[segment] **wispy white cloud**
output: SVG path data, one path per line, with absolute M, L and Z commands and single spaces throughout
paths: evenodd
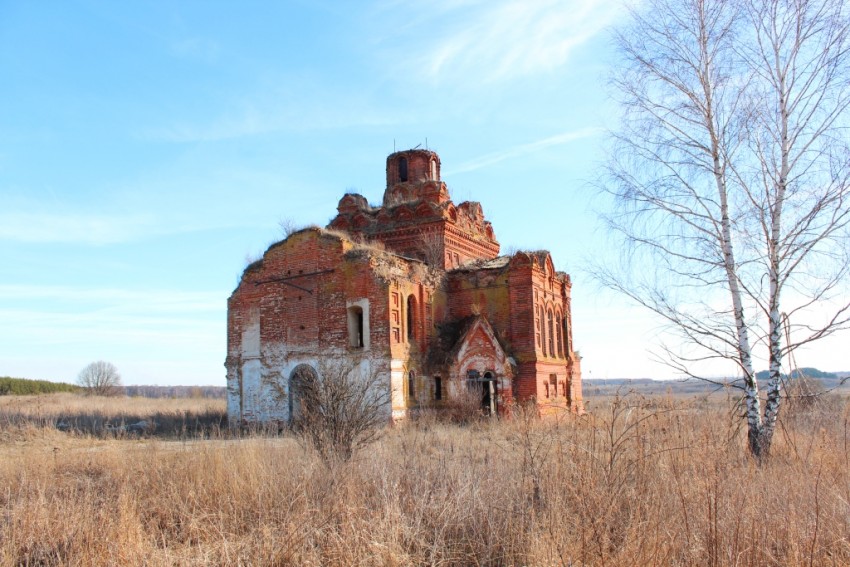
M 620 15 L 619 4 L 605 0 L 466 0 L 438 0 L 421 4 L 421 9 L 408 2 L 384 4 L 384 12 L 406 14 L 407 26 L 393 27 L 397 34 L 384 40 L 391 53 L 398 52 L 404 55 L 403 65 L 408 68 L 424 69 L 426 77 L 438 85 L 460 80 L 466 83 L 478 81 L 489 82 L 512 79 L 557 68 L 567 61 L 573 50 L 609 26 Z M 406 50 L 398 50 L 398 44 L 413 40 L 414 66 Z M 416 16 L 410 17 L 410 11 L 416 11 Z
M 338 75 L 320 76 L 311 71 L 261 67 L 226 96 L 208 98 L 171 123 L 148 125 L 136 133 L 141 139 L 182 143 L 221 141 L 284 132 L 296 132 L 399 125 L 410 121 L 409 109 L 397 109 L 391 100 L 381 100 L 388 87 L 421 79 L 431 86 L 491 84 L 554 70 L 565 64 L 575 49 L 605 29 L 619 14 L 619 3 L 599 0 L 437 0 L 421 3 L 393 0 L 379 1 L 376 9 L 350 23 L 360 31 L 339 40 L 358 42 L 339 47 L 351 53 L 351 65 L 358 65 L 362 56 L 389 74 L 371 79 L 366 71 L 343 82 Z M 218 56 L 218 45 L 201 38 L 189 38 L 173 43 L 172 50 L 182 57 L 212 58 Z
M 299 80 L 291 79 L 290 83 L 298 84 L 298 89 L 291 91 L 289 87 L 273 88 L 264 88 L 262 92 L 245 92 L 239 100 L 228 105 L 212 109 L 206 118 L 176 121 L 170 124 L 153 126 L 139 131 L 137 135 L 142 139 L 182 143 L 219 141 L 273 133 L 339 129 L 354 127 L 380 126 L 394 123 L 398 120 L 389 111 L 373 107 L 365 100 L 352 95 L 338 96 L 333 86 L 320 86 L 304 79 Z
M 587 128 L 563 133 L 533 142 L 519 145 L 495 152 L 489 153 L 460 164 L 456 167 L 446 171 L 444 175 L 450 175 L 473 171 L 504 161 L 531 154 L 556 146 L 562 145 L 597 135 L 602 132 L 602 128 Z
M 202 319 L 188 319 L 169 316 L 118 315 L 106 313 L 84 314 L 15 309 L 0 309 L 0 316 L 12 330 L 0 332 L 0 337 L 6 345 L 24 341 L 36 341 L 40 344 L 85 344 L 120 345 L 124 347 L 137 347 L 144 343 L 157 343 L 163 349 L 173 349 L 176 342 L 185 343 L 201 340 L 217 344 L 224 341 L 224 324 Z
M 148 315 L 158 312 L 174 314 L 179 313 L 220 312 L 224 306 L 220 292 L 179 291 L 171 290 L 132 290 L 116 288 L 82 288 L 67 286 L 51 286 L 13 285 L 0 285 L 0 302 L 7 301 L 11 304 L 19 305 L 23 302 L 34 301 L 39 303 L 52 302 L 73 306 L 88 305 L 99 306 L 98 309 L 110 309 L 115 312 L 115 306 L 120 306 L 124 313 L 135 312 Z
M 237 226 L 236 222 L 202 222 L 192 221 L 178 222 L 173 216 L 168 218 L 150 213 L 134 214 L 104 212 L 82 213 L 71 211 L 63 213 L 53 212 L 37 212 L 9 211 L 0 213 L 0 241 L 42 244 L 47 243 L 57 243 L 95 245 L 105 245 L 132 242 L 160 236 L 185 233 Z
M 218 141 L 255 135 L 282 130 L 286 127 L 286 120 L 278 115 L 264 115 L 253 108 L 246 108 L 241 111 L 212 117 L 207 121 L 180 121 L 168 125 L 151 127 L 140 132 L 140 137 L 146 139 L 180 143 L 195 142 L 207 142 Z
M 63 242 L 72 242 L 92 244 L 107 244 L 131 240 L 148 231 L 155 225 L 155 220 L 149 215 L 119 215 L 95 213 L 65 213 L 8 211 L 0 213 L 0 240 L 34 243 Z
M 214 63 L 219 57 L 221 50 L 218 43 L 210 39 L 199 37 L 191 37 L 173 41 L 170 46 L 171 52 L 181 58 L 202 61 L 206 63 Z
M 35 341 L 40 345 L 54 345 L 65 349 L 79 344 L 88 348 L 99 344 L 105 351 L 147 346 L 163 353 L 182 347 L 197 349 L 220 347 L 223 337 L 225 299 L 220 292 L 198 292 L 166 290 L 129 290 L 110 288 L 78 288 L 62 286 L 38 286 L 0 285 L 0 318 L 6 323 L 0 331 L 0 342 L 7 346 L 19 344 L 26 348 Z
M 280 187 L 300 186 L 281 171 L 265 164 L 237 166 L 216 161 L 220 154 L 194 156 L 157 168 L 152 168 L 139 177 L 99 184 L 88 196 L 77 196 L 74 184 L 59 187 L 54 191 L 15 189 L 0 209 L 0 242 L 37 244 L 56 243 L 97 246 L 139 242 L 160 237 L 239 228 L 259 228 L 265 220 L 269 228 L 276 227 L 274 218 L 260 203 L 273 201 Z M 308 200 L 307 209 L 315 204 Z
M 0 374 L 71 380 L 77 371 L 90 360 L 105 358 L 117 364 L 129 383 L 207 383 L 222 378 L 221 362 L 225 348 L 225 300 L 222 292 L 160 289 L 87 288 L 57 285 L 0 285 L 0 318 L 4 323 L 0 329 Z M 159 370 L 144 369 L 151 366 L 160 366 Z

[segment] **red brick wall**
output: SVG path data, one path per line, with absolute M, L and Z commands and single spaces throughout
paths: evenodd
M 387 157 L 386 167 L 387 189 L 403 182 L 408 182 L 414 183 L 426 180 L 440 181 L 440 160 L 438 155 L 434 152 L 426 150 L 407 150 L 394 153 Z M 400 162 L 405 159 L 407 163 L 407 179 L 402 181 L 400 174 Z M 436 169 L 436 176 L 432 176 L 432 163 L 433 161 Z
M 349 347 L 347 302 L 364 298 L 369 300 L 370 347 L 367 356 L 387 359 L 390 351 L 387 306 L 387 283 L 375 276 L 370 255 L 352 253 L 353 244 L 318 229 L 308 229 L 292 235 L 284 242 L 271 246 L 266 252 L 263 259 L 246 270 L 240 284 L 228 300 L 228 388 L 240 391 L 241 385 L 243 333 L 253 321 L 259 320 L 261 357 L 263 372 L 273 374 L 285 366 L 286 361 L 279 359 L 282 348 L 316 360 L 331 352 L 364 355 L 366 350 Z
M 559 313 L 568 320 L 570 283 L 566 275 L 555 272 L 548 253 L 517 253 L 504 268 L 455 270 L 448 275 L 446 320 L 459 319 L 479 313 L 487 317 L 496 334 L 519 365 L 515 380 L 515 393 L 518 400 L 537 399 L 540 405 L 566 407 L 569 400 L 581 399 L 580 375 L 573 371 L 567 338 L 572 329 L 561 330 L 561 351 L 557 347 L 557 330 L 553 322 L 553 353 L 548 350 L 548 309 Z M 546 388 L 552 374 L 557 375 L 556 388 Z M 539 342 L 536 335 L 543 314 L 542 335 Z

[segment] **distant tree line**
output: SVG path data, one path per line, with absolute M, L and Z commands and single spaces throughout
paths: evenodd
M 0 395 L 31 395 L 64 392 L 80 392 L 80 387 L 72 384 L 46 381 L 44 380 L 34 380 L 18 378 L 4 377 L 0 377 Z
M 815 368 L 807 367 L 806 367 L 793 370 L 790 375 L 783 373 L 781 378 L 786 379 L 808 378 L 811 379 L 834 379 L 839 378 L 837 374 L 829 372 L 821 371 Z M 755 373 L 758 379 L 766 379 L 769 375 L 769 371 L 766 370 Z
M 204 398 L 223 399 L 226 395 L 226 388 L 213 386 L 125 386 L 124 390 L 127 396 L 134 397 L 159 398 Z
M 161 398 L 200 398 L 223 399 L 226 395 L 226 388 L 213 386 L 126 386 L 118 388 L 118 395 L 124 395 L 132 397 Z M 84 388 L 73 384 L 20 378 L 0 377 L 0 395 L 35 395 L 65 392 L 76 393 L 81 393 Z

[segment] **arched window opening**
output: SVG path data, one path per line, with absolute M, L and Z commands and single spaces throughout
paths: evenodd
M 415 337 L 416 321 L 416 305 L 417 305 L 415 296 L 411 294 L 407 299 L 407 337 L 409 341 L 413 341 Z
M 442 401 L 442 381 L 440 376 L 434 376 L 434 401 Z
M 548 310 L 547 314 L 548 348 L 548 355 L 554 357 L 555 355 L 554 343 L 553 314 L 551 310 Z
M 557 343 L 558 357 L 564 358 L 563 337 L 563 328 L 562 319 L 559 313 L 556 318 L 557 339 Z
M 415 373 L 412 369 L 408 374 L 408 397 L 411 402 L 415 400 L 416 391 L 415 384 Z
M 432 180 L 437 180 L 437 167 L 436 160 L 432 159 L 430 162 L 430 176 Z
M 398 162 L 399 166 L 399 178 L 401 182 L 408 182 L 408 163 L 407 158 L 401 157 Z
M 535 306 L 536 330 L 536 340 L 538 348 L 544 349 L 543 340 L 543 319 L 542 310 L 540 306 Z

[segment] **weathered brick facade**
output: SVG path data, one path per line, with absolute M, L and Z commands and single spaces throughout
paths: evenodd
M 542 413 L 557 410 L 582 411 L 580 360 L 573 349 L 569 275 L 556 271 L 548 251 L 519 252 L 509 257 L 499 255 L 499 244 L 478 202 L 453 203 L 440 176 L 440 159 L 434 151 L 410 150 L 391 154 L 387 160 L 387 186 L 381 206 L 370 206 L 362 195 L 347 194 L 339 202 L 338 213 L 326 229 L 308 227 L 269 247 L 262 259 L 247 267 L 228 303 L 228 352 L 227 356 L 228 412 L 231 422 L 289 421 L 294 405 L 293 377 L 300 372 L 320 373 L 324 364 L 348 364 L 383 377 L 392 399 L 387 417 L 402 418 L 426 408 L 507 413 L 515 402 L 535 401 Z

